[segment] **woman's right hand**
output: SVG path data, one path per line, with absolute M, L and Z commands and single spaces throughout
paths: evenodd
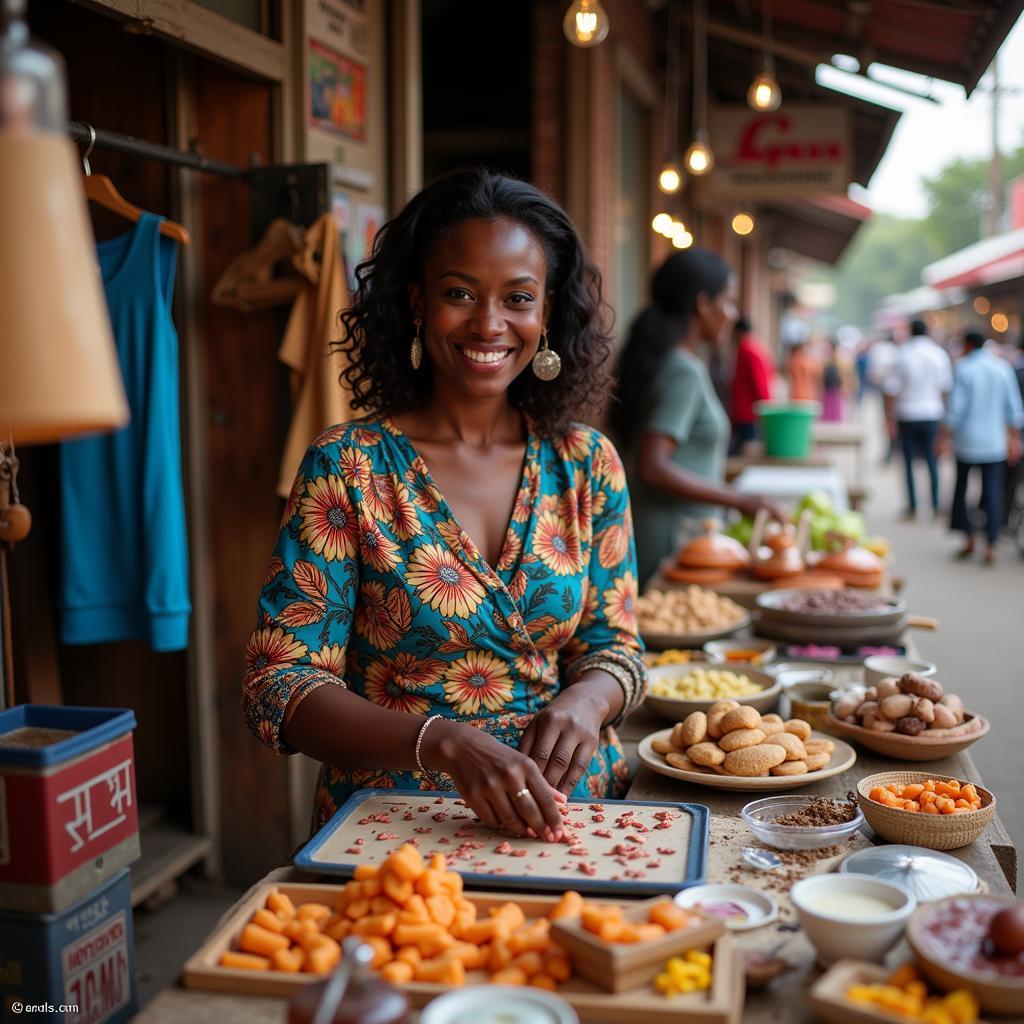
M 557 806 L 568 799 L 546 781 L 535 761 L 483 731 L 461 723 L 443 719 L 433 724 L 424 735 L 420 759 L 428 769 L 443 771 L 451 777 L 459 793 L 486 826 L 518 836 L 533 835 L 550 842 L 561 841 L 564 820 Z
M 760 495 L 740 495 L 735 507 L 745 516 L 755 518 L 758 511 L 762 508 L 766 509 L 771 518 L 783 525 L 790 521 L 786 511 L 777 501 Z

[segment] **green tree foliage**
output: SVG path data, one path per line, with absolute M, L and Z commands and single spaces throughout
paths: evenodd
M 837 296 L 832 315 L 837 321 L 866 325 L 884 296 L 911 290 L 921 285 L 921 271 L 928 264 L 980 240 L 988 200 L 988 159 L 957 159 L 922 181 L 929 209 L 924 219 L 904 219 L 885 214 L 875 214 L 857 234 L 834 273 Z M 1003 157 L 1003 180 L 1007 182 L 1024 173 L 1024 146 Z
M 835 278 L 836 302 L 832 315 L 841 322 L 867 325 L 881 299 L 888 295 L 909 290 L 921 284 L 921 269 L 940 255 L 925 229 L 922 221 L 898 218 L 887 214 L 876 214 L 858 232 L 837 269 Z

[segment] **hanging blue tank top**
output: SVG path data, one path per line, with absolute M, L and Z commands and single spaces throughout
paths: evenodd
M 71 645 L 145 638 L 156 651 L 186 648 L 190 610 L 186 530 L 181 462 L 177 337 L 171 314 L 177 244 L 159 233 L 161 218 L 145 212 L 131 233 L 97 244 L 97 254 L 131 415 L 130 425 L 115 433 L 68 442 L 61 445 L 62 565 L 60 640 Z

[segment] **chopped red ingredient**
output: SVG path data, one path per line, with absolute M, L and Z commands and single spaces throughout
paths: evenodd
M 439 843 L 448 845 L 452 842 L 448 837 L 442 836 L 438 840 Z
M 433 831 L 431 827 L 423 826 L 418 826 L 414 828 L 414 832 L 421 834 L 429 834 Z
M 457 837 L 462 838 L 471 838 L 475 836 L 475 832 L 469 831 L 458 831 L 453 834 Z
M 655 829 L 661 829 L 659 830 L 669 829 L 672 827 L 672 823 L 669 821 L 663 821 L 654 826 Z
M 605 816 L 600 813 L 592 815 L 592 821 L 596 823 L 601 823 L 605 821 Z
M 433 801 L 435 805 L 439 805 L 444 803 L 445 798 L 441 797 L 438 797 Z
M 465 800 L 461 799 L 456 799 L 452 802 L 456 805 L 465 807 L 467 804 Z
M 651 869 L 657 869 L 661 867 L 661 860 L 653 860 L 648 862 L 646 866 Z
M 585 847 L 579 846 L 572 846 L 568 851 L 569 856 L 579 857 L 588 856 L 588 851 Z
M 673 820 L 676 815 L 669 811 L 659 811 L 654 814 L 654 818 L 660 821 Z
M 393 840 L 398 838 L 397 833 L 391 832 L 384 831 L 377 833 L 376 838 L 377 841 L 388 840 Z
M 640 879 L 646 877 L 646 872 L 641 870 L 633 869 L 627 869 L 624 873 L 627 878 L 631 878 Z
M 494 848 L 494 852 L 498 854 L 508 854 L 513 850 L 511 843 L 506 840 L 500 843 Z
M 517 848 L 512 850 L 510 855 L 513 857 L 519 858 L 527 856 L 528 851 L 523 848 Z
M 407 811 L 403 816 L 403 820 L 408 821 L 414 820 L 415 816 L 413 812 Z
M 612 838 L 613 834 L 610 830 L 604 829 L 596 829 L 593 833 L 594 836 L 604 838 Z
M 642 836 L 630 834 L 626 836 L 626 840 L 633 843 L 637 845 L 643 845 L 646 843 L 646 839 Z
M 601 814 L 604 810 L 604 806 L 600 804 L 590 804 L 589 807 L 590 810 Z
M 351 847 L 347 848 L 345 852 L 349 854 L 358 854 L 362 852 L 361 847 Z
M 677 851 L 675 848 L 665 847 L 657 847 L 657 852 L 662 855 L 669 856 L 675 855 Z
M 432 819 L 438 822 L 444 822 L 448 816 L 446 812 L 440 811 L 432 814 Z
M 416 846 L 420 845 L 421 840 L 418 836 L 409 837 L 405 842 L 411 845 Z
M 636 831 L 642 833 L 646 833 L 651 830 L 646 826 L 640 822 L 635 822 L 634 827 Z
M 585 862 L 581 862 L 576 866 L 579 872 L 587 876 L 592 876 L 596 875 L 597 869 L 595 865 Z
M 365 842 L 365 837 L 359 837 L 354 841 L 354 845 L 358 846 L 362 846 Z
M 537 856 L 540 858 L 549 858 L 553 855 L 550 850 L 543 849 L 538 852 Z
M 429 805 L 417 806 L 416 810 L 420 813 L 425 813 L 429 811 Z
M 374 823 L 391 824 L 391 819 L 389 815 L 382 813 L 375 813 L 359 820 L 358 824 L 363 825 Z

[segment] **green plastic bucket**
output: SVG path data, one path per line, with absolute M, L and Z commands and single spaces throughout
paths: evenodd
M 804 459 L 809 455 L 812 444 L 812 425 L 820 414 L 820 405 L 816 402 L 761 402 L 755 403 L 754 409 L 759 417 L 761 434 L 765 455 L 774 458 Z

